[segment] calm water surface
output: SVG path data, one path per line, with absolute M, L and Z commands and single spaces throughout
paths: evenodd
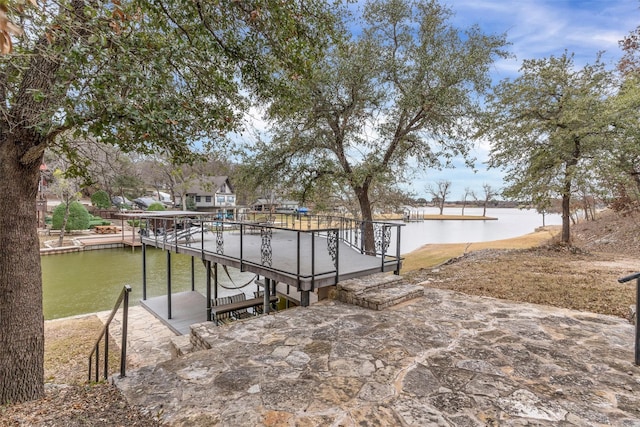
M 431 220 L 420 222 L 408 223 L 401 232 L 401 253 L 404 254 L 412 251 L 427 243 L 462 243 L 498 240 L 515 237 L 530 233 L 543 224 L 543 217 L 534 210 L 526 210 L 496 208 L 487 210 L 487 217 L 499 218 L 496 220 Z M 544 221 L 545 225 L 558 225 L 562 223 L 560 214 L 546 214 Z M 481 208 L 466 208 L 465 215 L 481 216 L 483 212 Z M 443 213 L 451 215 L 461 215 L 461 208 L 445 208 Z M 439 214 L 438 208 L 424 208 L 419 211 L 428 214 Z
M 128 283 L 132 288 L 131 302 L 137 304 L 142 297 L 142 261 L 140 248 L 133 252 L 129 248 L 90 251 L 41 257 L 42 263 L 44 307 L 45 320 L 111 309 L 123 286 Z M 527 234 L 542 225 L 542 216 L 533 211 L 525 211 L 514 209 L 487 209 L 487 216 L 498 217 L 498 221 L 431 220 L 406 224 L 402 229 L 401 242 L 401 253 L 408 253 L 428 243 L 452 243 L 496 240 Z M 147 254 L 147 297 L 166 295 L 166 252 L 149 247 Z M 172 254 L 172 292 L 191 290 L 191 257 L 179 254 Z M 231 279 L 220 268 L 219 281 L 224 286 L 232 288 L 251 281 L 253 274 L 230 269 Z M 202 262 L 195 260 L 195 289 L 206 294 L 206 272 Z M 546 215 L 546 225 L 561 224 L 560 215 Z M 482 215 L 482 209 L 468 209 L 464 210 L 466 215 Z M 221 288 L 219 296 L 230 295 L 239 291 Z M 460 214 L 461 209 L 445 209 L 444 214 Z M 254 284 L 243 289 L 250 295 L 256 288 Z M 425 210 L 430 214 L 439 213 L 434 208 Z
M 132 288 L 130 299 L 131 303 L 136 304 L 142 299 L 142 263 L 141 248 L 132 253 L 131 248 L 88 251 L 56 255 L 41 256 L 43 281 L 44 319 L 51 319 L 112 309 L 119 294 L 125 284 L 129 284 Z M 147 248 L 147 298 L 166 294 L 166 275 L 167 257 L 165 251 L 152 248 Z M 171 253 L 172 279 L 172 292 L 191 291 L 191 257 L 185 255 Z M 250 273 L 242 273 L 234 269 L 229 269 L 231 278 L 220 268 L 219 273 L 219 281 L 221 285 L 231 288 L 247 283 L 254 275 Z M 196 259 L 194 264 L 195 270 L 195 289 L 206 295 L 206 271 L 201 261 Z M 218 296 L 231 295 L 240 291 L 221 288 Z M 250 293 L 256 290 L 256 285 L 250 285 L 243 289 Z

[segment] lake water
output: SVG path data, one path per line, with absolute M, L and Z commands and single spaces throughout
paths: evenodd
M 79 252 L 60 255 L 42 256 L 44 312 L 45 320 L 111 309 L 123 286 L 128 283 L 132 288 L 131 302 L 136 304 L 142 297 L 142 265 L 140 248 L 133 253 L 130 248 Z M 526 211 L 514 209 L 487 209 L 487 216 L 499 218 L 496 220 L 479 221 L 449 220 L 433 220 L 409 223 L 402 227 L 401 242 L 401 254 L 409 253 L 427 243 L 450 243 L 488 241 L 514 237 L 532 232 L 542 224 L 542 216 L 533 211 Z M 166 295 L 166 251 L 149 248 L 147 252 L 147 297 Z M 172 254 L 172 292 L 191 290 L 191 257 L 179 254 Z M 231 278 L 220 268 L 219 281 L 223 287 L 233 288 L 250 281 L 253 274 L 230 269 Z M 206 272 L 202 262 L 195 260 L 195 289 L 206 294 Z M 547 215 L 544 222 L 548 225 L 561 224 L 560 215 Z M 232 295 L 239 290 L 220 288 L 219 296 Z M 465 215 L 481 215 L 483 210 L 466 208 Z M 460 215 L 461 209 L 445 209 L 444 213 Z M 243 289 L 250 295 L 256 288 L 254 284 Z M 438 214 L 437 209 L 425 209 L 426 214 Z
M 130 248 L 121 248 L 78 252 L 66 254 L 41 256 L 43 283 L 43 304 L 45 320 L 112 309 L 119 294 L 125 284 L 129 284 L 132 288 L 130 303 L 137 304 L 142 298 L 142 252 L 138 248 L 133 254 Z M 165 251 L 149 247 L 147 251 L 147 298 L 166 294 L 166 273 L 167 259 Z M 185 255 L 171 253 L 172 279 L 172 292 L 191 291 L 191 257 Z M 230 277 L 220 267 L 218 275 L 220 285 L 231 289 L 220 288 L 217 296 L 226 296 L 241 292 L 234 288 L 249 282 L 255 276 L 251 273 L 243 273 L 235 269 L 229 269 Z M 196 259 L 194 265 L 195 289 L 206 295 L 206 269 L 200 260 Z M 257 289 L 257 285 L 250 285 L 243 289 L 250 295 Z
M 401 233 L 401 253 L 405 254 L 429 243 L 465 243 L 498 240 L 515 237 L 533 232 L 536 228 L 543 225 L 543 217 L 534 210 L 528 210 L 495 208 L 487 210 L 486 216 L 496 218 L 498 220 L 432 220 L 409 223 L 404 227 Z M 546 214 L 544 220 L 545 225 L 558 225 L 562 223 L 561 216 L 557 214 Z M 465 215 L 482 216 L 483 208 L 465 208 Z M 442 213 L 452 215 L 461 215 L 461 208 L 445 208 Z M 438 208 L 423 208 L 418 212 L 432 215 L 440 213 Z

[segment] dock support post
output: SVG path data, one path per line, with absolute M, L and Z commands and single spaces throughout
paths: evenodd
M 172 317 L 171 302 L 171 251 L 167 249 L 167 319 L 171 319 Z
M 264 314 L 269 314 L 270 310 L 270 297 L 271 283 L 271 279 L 265 277 L 265 282 L 263 296 L 263 310 Z
M 146 255 L 146 244 L 142 242 L 142 264 L 143 262 L 142 281 L 143 295 L 142 299 L 145 300 L 147 299 L 147 286 Z
M 195 291 L 195 267 L 194 258 L 192 255 L 191 260 L 191 291 Z
M 214 263 L 214 290 L 213 288 L 214 295 L 214 299 L 217 299 L 218 297 L 218 263 Z M 209 269 L 211 265 L 210 261 L 209 260 Z
M 212 321 L 211 310 L 212 305 L 211 304 L 212 295 L 211 290 L 211 261 L 207 259 L 206 264 L 206 270 L 207 274 L 206 279 L 206 292 L 207 304 L 206 303 L 207 316 L 206 314 L 207 321 Z
M 310 303 L 310 291 L 306 290 L 307 291 L 301 291 L 301 297 L 300 302 L 302 307 L 308 307 Z

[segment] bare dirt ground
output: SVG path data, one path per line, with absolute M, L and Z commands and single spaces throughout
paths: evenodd
M 403 271 L 403 276 L 415 281 L 428 281 L 430 286 L 454 290 L 466 293 L 519 301 L 551 305 L 624 317 L 628 316 L 629 306 L 635 302 L 635 283 L 619 284 L 616 279 L 640 270 L 640 212 L 634 216 L 623 217 L 615 214 L 603 215 L 596 221 L 579 224 L 572 228 L 573 246 L 568 247 L 548 242 L 542 246 L 531 249 L 498 249 L 529 246 L 540 242 L 539 237 L 525 236 L 519 243 L 513 239 L 499 244 L 485 245 L 461 245 L 453 259 L 441 265 L 441 254 L 416 260 L 412 271 Z M 97 336 L 101 323 L 94 315 L 82 319 L 47 322 L 45 333 L 45 375 L 48 383 L 45 398 L 37 401 L 0 407 L 0 427 L 9 426 L 158 426 L 158 421 L 127 404 L 115 387 L 108 384 L 87 384 L 85 380 L 88 349 Z M 434 247 L 434 252 L 443 252 L 443 248 Z

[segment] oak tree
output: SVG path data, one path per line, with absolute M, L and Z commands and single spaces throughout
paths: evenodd
M 499 167 L 506 171 L 504 195 L 514 199 L 532 202 L 536 207 L 547 206 L 551 197 L 560 197 L 562 201 L 562 242 L 570 244 L 571 199 L 574 194 L 576 182 L 593 171 L 584 162 L 601 154 L 607 147 L 606 141 L 610 132 L 607 99 L 612 92 L 612 75 L 599 60 L 580 69 L 575 68 L 573 56 L 565 52 L 562 56 L 539 59 L 525 60 L 518 77 L 501 81 L 489 98 L 484 135 L 492 144 L 489 163 L 491 167 Z
M 453 155 L 467 155 L 470 147 L 469 137 L 480 108 L 477 95 L 486 91 L 490 85 L 489 70 L 494 59 L 503 54 L 504 36 L 486 35 L 477 27 L 459 29 L 450 24 L 451 11 L 436 1 L 376 0 L 365 3 L 363 33 L 332 46 L 328 54 L 314 63 L 314 71 L 311 76 L 289 82 L 296 97 L 281 97 L 272 104 L 269 113 L 274 122 L 271 140 L 258 145 L 253 169 L 265 176 L 282 176 L 312 185 L 325 186 L 334 181 L 347 186 L 358 201 L 360 216 L 365 221 L 372 220 L 371 190 L 379 185 L 392 187 L 410 178 L 413 170 L 444 166 Z M 365 251 L 374 247 L 372 228 L 365 228 Z
M 227 131 L 238 128 L 240 114 L 248 105 L 248 94 L 264 100 L 281 87 L 273 77 L 285 80 L 305 73 L 331 33 L 333 18 L 325 1 L 238 0 L 231 2 L 224 1 L 176 0 L 169 2 L 154 0 L 65 0 L 37 3 L 33 0 L 28 4 L 18 2 L 6 3 L 0 17 L 0 82 L 0 254 L 0 404 L 37 398 L 43 395 L 43 321 L 41 273 L 35 210 L 39 167 L 46 148 L 53 145 L 68 158 L 74 158 L 75 151 L 66 136 L 100 139 L 103 143 L 117 146 L 125 152 L 166 153 L 174 158 L 189 159 L 196 140 L 206 147 L 218 146 Z

